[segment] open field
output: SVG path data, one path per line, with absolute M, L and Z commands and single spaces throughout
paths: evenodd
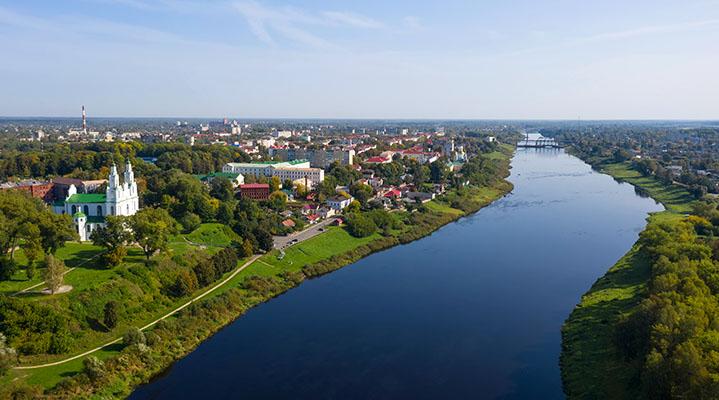
M 642 189 L 651 197 L 664 205 L 667 210 L 680 213 L 686 213 L 691 212 L 691 204 L 694 200 L 693 196 L 683 188 L 677 185 L 666 186 L 654 177 L 644 177 L 638 171 L 631 169 L 629 163 L 623 163 L 602 164 L 601 171 L 610 175 L 615 178 L 629 183 Z

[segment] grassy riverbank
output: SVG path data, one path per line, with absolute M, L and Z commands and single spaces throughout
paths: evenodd
M 126 396 L 135 386 L 146 382 L 191 351 L 204 340 L 251 308 L 297 286 L 305 280 L 330 272 L 375 252 L 428 235 L 444 225 L 476 211 L 511 191 L 512 185 L 504 179 L 509 175 L 509 164 L 513 151 L 512 147 L 504 146 L 491 156 L 496 161 L 499 173 L 495 182 L 488 186 L 465 188 L 459 191 L 453 191 L 427 204 L 419 211 L 398 213 L 402 228 L 381 234 L 377 233 L 365 238 L 353 238 L 343 227 L 329 227 L 325 233 L 290 248 L 282 259 L 273 251 L 260 257 L 204 298 L 146 331 L 147 346 L 125 346 L 120 343 L 106 347 L 92 355 L 104 361 L 102 375 L 91 377 L 83 371 L 83 357 L 70 362 L 36 369 L 13 371 L 9 379 L 4 381 L 0 392 L 23 391 L 32 397 L 44 392 L 58 398 L 94 397 L 99 398 L 118 398 Z M 201 241 L 207 248 L 226 245 L 221 226 L 208 226 L 184 239 L 193 245 Z
M 651 277 L 651 267 L 646 251 L 636 242 L 631 250 L 601 277 L 582 298 L 562 327 L 562 351 L 560 360 L 564 390 L 568 399 L 637 399 L 637 366 L 625 361 L 615 343 L 614 337 L 619 320 L 634 309 L 647 295 L 647 285 Z M 651 197 L 664 205 L 666 211 L 653 214 L 648 218 L 648 227 L 654 224 L 684 218 L 684 214 L 692 210 L 693 198 L 687 191 L 676 185 L 665 185 L 655 178 L 642 176 L 639 172 L 632 170 L 629 163 L 595 163 L 595 168 L 616 178 L 634 185 Z

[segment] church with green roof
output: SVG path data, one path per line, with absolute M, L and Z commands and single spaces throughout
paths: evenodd
M 105 193 L 77 193 L 77 188 L 72 184 L 69 189 L 67 197 L 62 201 L 53 204 L 54 211 L 59 214 L 68 214 L 72 216 L 81 241 L 89 240 L 91 233 L 100 226 L 104 226 L 106 216 L 113 216 L 120 215 L 127 216 L 134 215 L 139 209 L 139 200 L 138 191 L 131 165 L 129 160 L 125 167 L 122 185 L 115 165 L 112 166 Z

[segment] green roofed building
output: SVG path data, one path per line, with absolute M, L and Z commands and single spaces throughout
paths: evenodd
M 241 173 L 223 172 L 213 172 L 215 173 L 194 175 L 197 179 L 206 184 L 210 184 L 214 178 L 220 177 L 228 179 L 233 185 L 236 188 L 243 184 L 244 184 L 244 177 Z
M 68 214 L 72 216 L 81 241 L 89 240 L 91 233 L 100 226 L 104 226 L 106 216 L 122 215 L 127 216 L 134 215 L 139 209 L 139 201 L 137 183 L 135 182 L 131 164 L 128 162 L 125 167 L 124 182 L 120 185 L 120 179 L 115 165 L 112 166 L 105 193 L 77 193 L 77 189 L 74 184 L 69 187 L 67 196 L 64 200 L 53 203 L 53 211 L 59 214 Z

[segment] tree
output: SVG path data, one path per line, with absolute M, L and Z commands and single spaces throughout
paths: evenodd
M 116 266 L 123 260 L 127 253 L 126 244 L 133 238 L 128 223 L 128 217 L 122 216 L 107 216 L 105 226 L 99 227 L 93 231 L 90 238 L 95 245 L 104 247 L 107 251 L 103 257 L 109 266 Z
M 213 178 L 210 184 L 210 195 L 215 198 L 222 201 L 228 201 L 234 198 L 234 187 L 231 181 L 223 176 Z
M 331 175 L 326 175 L 324 181 L 318 185 L 318 192 L 328 197 L 333 197 L 336 193 L 337 179 Z
M 43 203 L 39 200 L 31 197 L 26 193 L 14 190 L 2 190 L 0 194 L 0 256 L 13 259 L 16 249 L 20 248 L 28 252 L 38 254 L 38 248 L 53 253 L 67 241 L 77 238 L 70 216 L 55 214 Z
M 215 281 L 219 276 L 218 272 L 213 263 L 209 260 L 202 260 L 194 266 L 193 270 L 197 279 L 199 286 L 206 286 Z
M 185 233 L 189 233 L 195 230 L 201 225 L 202 221 L 198 215 L 190 212 L 186 212 L 179 221 L 182 226 Z
M 3 281 L 10 280 L 17 270 L 18 266 L 14 259 L 4 257 L 0 257 L 0 280 Z
M 271 208 L 275 210 L 282 210 L 285 208 L 287 201 L 287 196 L 284 192 L 280 191 L 274 191 L 269 195 L 268 199 L 268 203 Z
M 284 189 L 292 189 L 294 185 L 292 180 L 288 179 L 285 179 L 283 182 L 282 187 Z
M 359 237 L 366 237 L 372 235 L 376 231 L 377 227 L 372 219 L 368 217 L 362 213 L 357 212 L 350 215 L 347 219 L 347 227 L 349 232 L 352 236 Z
M 116 327 L 119 320 L 119 304 L 115 301 L 109 301 L 105 304 L 104 311 L 104 315 L 103 322 L 107 328 L 112 329 Z
M 7 344 L 7 340 L 4 334 L 0 333 L 0 376 L 3 376 L 17 361 L 17 354 L 15 349 L 11 347 Z
M 158 208 L 146 208 L 139 211 L 134 215 L 130 217 L 130 224 L 133 234 L 135 240 L 143 250 L 147 260 L 157 251 L 166 249 L 169 240 L 169 236 L 177 233 L 176 221 L 170 216 L 166 210 Z
M 46 269 L 44 278 L 49 290 L 50 290 L 51 294 L 55 294 L 64 283 L 64 274 L 66 270 L 64 262 L 51 254 L 45 256 L 45 265 Z
M 270 251 L 274 244 L 272 236 L 268 231 L 264 229 L 259 228 L 254 231 L 254 235 L 257 240 L 260 249 L 266 251 Z
M 173 296 L 177 297 L 181 297 L 186 296 L 191 294 L 198 289 L 198 283 L 197 278 L 194 272 L 186 270 L 181 270 L 178 274 L 173 285 L 170 290 Z
M 304 184 L 298 183 L 295 187 L 296 193 L 298 197 L 303 198 L 307 196 L 308 192 L 307 188 Z
M 238 254 L 239 256 L 244 258 L 252 256 L 254 252 L 254 250 L 252 242 L 248 239 L 244 239 L 238 249 Z
M 276 176 L 272 176 L 269 181 L 270 188 L 270 192 L 275 192 L 281 189 L 281 183 L 282 183 L 280 178 Z
M 231 226 L 233 225 L 235 203 L 234 199 L 230 201 L 225 201 L 221 202 L 218 208 L 216 216 L 217 220 L 221 222 L 226 225 Z
M 373 194 L 373 190 L 371 186 L 358 182 L 350 186 L 350 192 L 353 197 L 359 201 L 361 205 L 366 205 L 368 200 L 372 198 Z

